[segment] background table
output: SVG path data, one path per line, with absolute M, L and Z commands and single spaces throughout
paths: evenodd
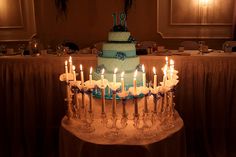
M 64 62 L 67 57 L 55 57 L 41 56 L 39 57 L 0 57 L 0 120 L 1 124 L 0 135 L 0 156 L 6 157 L 49 156 L 58 156 L 58 142 L 60 122 L 65 113 L 65 85 L 58 80 L 59 74 L 64 73 Z M 177 87 L 176 98 L 176 107 L 185 123 L 187 146 L 187 155 L 191 157 L 223 157 L 236 156 L 236 96 L 236 57 L 231 55 L 227 56 L 175 56 L 171 57 L 175 60 L 175 66 L 179 73 L 180 82 Z M 159 82 L 162 78 L 160 69 L 165 63 L 164 56 L 140 56 L 141 63 L 145 64 L 148 75 L 147 80 L 152 77 L 152 66 L 157 66 Z M 96 56 L 73 57 L 73 61 L 77 66 L 81 63 L 86 68 L 85 75 L 87 77 L 90 65 L 94 67 L 97 63 Z

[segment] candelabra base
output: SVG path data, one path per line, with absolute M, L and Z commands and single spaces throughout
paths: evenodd
M 125 138 L 127 135 L 119 130 L 111 130 L 104 133 L 104 138 L 112 140 L 115 139 Z
M 87 123 L 83 124 L 82 124 L 78 126 L 79 131 L 83 133 L 91 133 L 95 131 L 95 128 L 89 124 L 85 124 Z

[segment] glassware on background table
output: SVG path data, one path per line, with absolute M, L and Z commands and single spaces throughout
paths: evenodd
M 201 55 L 203 52 L 203 46 L 205 45 L 205 41 L 200 41 L 198 42 L 199 46 L 199 51 Z

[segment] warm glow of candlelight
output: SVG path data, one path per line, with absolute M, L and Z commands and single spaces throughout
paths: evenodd
M 165 59 L 166 61 L 166 65 L 168 65 L 168 57 L 166 55 Z
M 146 87 L 146 76 L 144 64 L 142 64 L 143 78 L 143 87 Z
M 155 89 L 157 85 L 157 81 L 156 68 L 154 66 L 153 69 L 154 76 L 153 80 L 154 78 L 153 82 L 154 80 L 153 87 Z
M 104 83 L 104 75 L 105 69 L 102 69 L 101 76 L 101 84 L 103 87 Z
M 90 67 L 90 71 L 89 78 L 90 84 L 92 84 L 92 67 Z
M 72 73 L 72 57 L 70 55 L 69 60 L 69 73 Z
M 66 78 L 66 82 L 68 82 L 68 66 L 67 65 L 68 63 L 66 59 L 65 64 L 65 68 Z
M 143 63 L 142 65 L 142 70 L 144 74 L 145 72 L 145 67 Z
M 92 72 L 93 68 L 91 66 L 90 68 L 90 74 L 92 74 Z
M 132 94 L 136 95 L 137 87 L 136 82 L 137 70 L 135 70 L 134 74 L 133 83 L 134 93 Z
M 82 64 L 80 64 L 80 70 L 81 82 L 82 88 L 84 85 L 84 76 Z
M 174 65 L 174 60 L 170 59 L 170 65 Z
M 114 74 L 116 74 L 118 70 L 118 68 L 115 68 L 114 70 Z
M 206 6 L 210 4 L 210 0 L 199 0 L 199 4 L 203 6 Z
M 121 88 L 122 86 L 121 91 L 124 92 L 125 90 L 124 86 L 125 88 L 124 82 L 124 70 L 121 74 Z
M 121 78 L 123 78 L 125 73 L 124 70 L 121 74 Z
M 113 84 L 116 84 L 116 74 L 118 69 L 116 68 L 114 69 L 113 80 Z
M 74 81 L 76 81 L 76 77 L 75 66 L 73 65 L 72 67 L 74 79 Z
M 157 68 L 153 67 L 153 73 L 156 74 L 156 69 Z
M 80 66 L 80 71 L 83 71 L 83 68 L 81 63 Z
M 70 64 L 72 61 L 72 57 L 70 55 L 69 60 Z
M 135 80 L 137 76 L 137 70 L 135 70 L 134 75 Z

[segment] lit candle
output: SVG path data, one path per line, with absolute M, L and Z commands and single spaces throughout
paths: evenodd
M 154 82 L 153 87 L 155 89 L 157 85 L 157 80 L 156 69 L 157 68 L 153 67 L 154 78 Z
M 72 73 L 72 57 L 70 55 L 69 60 L 69 73 Z
M 174 62 L 171 58 L 170 63 L 170 79 L 174 78 L 173 77 L 174 69 Z
M 166 64 L 168 67 L 168 57 L 166 55 L 165 60 L 166 60 Z
M 103 87 L 104 81 L 104 75 L 105 69 L 102 69 L 101 78 L 101 84 Z
M 68 82 L 68 66 L 67 65 L 68 63 L 66 59 L 65 64 L 65 68 L 66 78 L 66 82 Z
M 76 81 L 76 77 L 75 66 L 73 65 L 72 67 L 73 71 L 74 81 Z
M 146 87 L 146 74 L 144 64 L 142 65 L 143 77 L 143 87 Z
M 92 67 L 90 67 L 90 72 L 89 76 L 90 84 L 92 84 Z
M 116 74 L 118 69 L 116 68 L 114 69 L 113 78 L 113 85 L 117 84 L 116 83 Z
M 121 84 L 122 90 L 121 88 L 122 94 L 125 90 L 124 77 L 124 70 L 121 74 Z
M 133 81 L 134 95 L 136 95 L 137 89 L 136 82 L 137 70 L 135 70 L 134 75 Z
M 167 73 L 167 65 L 165 65 L 164 67 L 163 74 L 164 72 L 163 80 L 163 84 L 165 87 L 165 82 L 167 78 L 166 79 L 167 75 L 166 77 Z
M 83 88 L 84 85 L 84 77 L 82 64 L 80 64 L 80 68 L 81 80 L 81 84 Z

